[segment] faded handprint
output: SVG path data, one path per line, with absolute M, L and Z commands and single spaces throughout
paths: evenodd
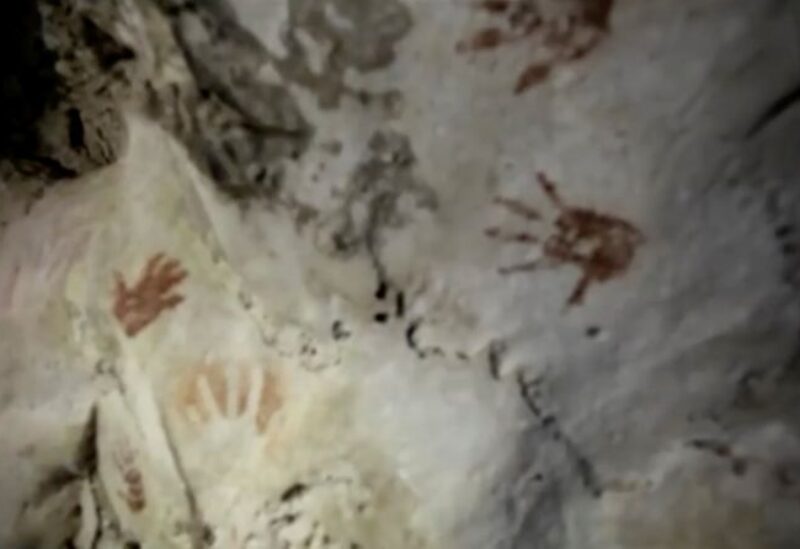
M 134 337 L 142 330 L 154 321 L 163 311 L 175 308 L 184 300 L 183 296 L 172 292 L 175 287 L 186 278 L 188 273 L 180 267 L 179 262 L 173 258 L 164 262 L 165 254 L 159 253 L 152 257 L 147 263 L 137 282 L 133 287 L 129 288 L 123 277 L 119 272 L 115 272 L 115 297 L 113 309 L 113 313 L 122 326 L 127 336 Z
M 529 44 L 531 55 L 530 61 L 517 77 L 513 93 L 520 94 L 546 80 L 557 67 L 582 58 L 596 48 L 609 31 L 609 22 L 614 0 L 482 0 L 474 6 L 492 18 L 492 23 L 480 29 L 457 45 L 457 51 L 461 53 L 479 52 L 498 48 L 505 45 L 523 42 Z
M 255 367 L 247 368 L 234 365 L 224 365 L 212 364 L 195 368 L 179 386 L 177 398 L 177 404 L 183 415 L 195 430 L 205 436 L 211 436 L 214 443 L 226 441 L 239 444 L 262 439 L 272 417 L 280 406 L 281 402 L 275 377 L 261 368 Z

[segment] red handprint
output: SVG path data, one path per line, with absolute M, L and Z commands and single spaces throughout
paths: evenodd
M 171 293 L 175 286 L 184 280 L 188 273 L 180 267 L 179 262 L 173 258 L 164 262 L 165 254 L 159 253 L 152 257 L 147 263 L 138 281 L 132 288 L 128 287 L 120 272 L 115 272 L 115 299 L 113 309 L 113 313 L 124 329 L 127 336 L 133 337 L 155 320 L 163 311 L 175 308 L 183 301 L 184 297 L 178 294 Z

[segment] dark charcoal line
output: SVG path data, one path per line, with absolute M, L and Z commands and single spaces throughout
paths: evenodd
M 594 465 L 573 440 L 563 432 L 556 417 L 551 414 L 545 414 L 534 394 L 536 383 L 526 381 L 523 374 L 519 373 L 517 380 L 521 395 L 527 407 L 538 421 L 542 430 L 549 434 L 553 441 L 560 444 L 571 461 L 583 485 L 592 496 L 596 498 L 601 497 L 603 493 L 602 485 Z
M 603 489 L 595 467 L 589 458 L 585 456 L 573 440 L 565 436 L 561 432 L 561 440 L 564 448 L 572 460 L 584 487 L 589 491 L 591 495 L 597 498 L 603 496 Z
M 419 349 L 415 337 L 416 333 L 422 321 L 418 319 L 411 322 L 406 329 L 405 336 L 408 347 L 417 353 L 420 358 L 424 358 L 424 356 Z

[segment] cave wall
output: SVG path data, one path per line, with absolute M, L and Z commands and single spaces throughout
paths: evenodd
M 0 207 L 0 428 L 6 435 L 0 451 L 0 546 L 150 547 L 620 549 L 793 549 L 800 533 L 798 228 L 798 6 L 790 1 L 484 0 L 290 0 L 39 2 L 2 8 L 34 32 L 5 39 L 20 52 L 4 75 Z

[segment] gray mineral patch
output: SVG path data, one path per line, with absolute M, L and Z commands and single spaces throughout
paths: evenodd
M 376 132 L 369 140 L 364 160 L 356 167 L 343 194 L 342 206 L 329 218 L 323 229 L 321 247 L 331 255 L 343 258 L 348 258 L 366 249 L 381 280 L 386 280 L 380 252 L 386 230 L 402 228 L 409 222 L 409 216 L 399 204 L 403 198 L 411 199 L 416 208 L 431 211 L 438 207 L 437 194 L 414 173 L 416 158 L 407 136 L 391 130 Z

